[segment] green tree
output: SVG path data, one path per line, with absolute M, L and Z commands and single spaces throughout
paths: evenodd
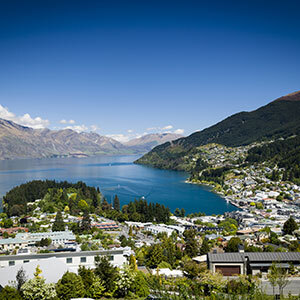
M 163 250 L 160 244 L 155 244 L 151 246 L 150 246 L 146 255 L 146 264 L 151 268 L 155 268 L 162 262 L 163 258 Z
M 78 298 L 83 297 L 85 293 L 84 286 L 84 285 L 80 276 L 74 273 L 67 271 L 58 282 L 56 285 L 56 289 L 57 295 L 60 300 L 68 300 L 72 298 Z
M 184 217 L 185 215 L 185 210 L 183 207 L 180 212 L 180 217 Z
M 85 293 L 85 297 L 90 297 L 96 299 L 100 299 L 102 296 L 105 289 L 102 281 L 94 274 L 93 270 L 87 268 L 83 266 L 80 266 L 78 270 L 78 274 L 81 278 L 84 285 Z
M 113 202 L 113 207 L 115 210 L 120 211 L 120 203 L 119 199 L 117 195 L 115 195 Z
M 184 260 L 182 263 L 182 270 L 185 276 L 191 279 L 193 279 L 197 278 L 202 271 L 203 268 L 197 263 L 196 262 L 189 259 L 190 260 Z
M 86 201 L 84 200 L 80 200 L 78 203 L 78 207 L 81 211 L 85 211 L 89 209 L 89 207 Z
M 133 282 L 131 287 L 132 291 L 133 292 L 139 297 L 145 297 L 149 295 L 150 291 L 149 292 L 149 287 L 147 283 L 147 281 L 144 274 L 141 271 L 137 271 Z
M 277 285 L 278 275 L 278 269 L 276 265 L 277 264 L 273 262 L 271 266 L 267 275 L 268 281 L 269 281 L 273 288 L 273 295 L 275 295 L 275 289 Z
M 196 231 L 193 229 L 189 229 L 191 230 L 185 230 L 183 234 L 185 243 L 185 247 L 184 251 L 185 255 L 187 255 L 192 258 L 198 255 L 199 250 L 199 246 L 197 241 L 196 238 Z
M 64 231 L 65 229 L 65 225 L 62 215 L 61 211 L 58 211 L 56 215 L 55 220 L 52 226 L 52 231 Z
M 82 232 L 86 231 L 90 231 L 91 227 L 91 220 L 89 214 L 89 213 L 86 209 L 84 212 L 83 218 L 80 225 L 80 229 Z
M 47 284 L 44 278 L 40 275 L 42 272 L 38 265 L 34 274 L 34 278 L 27 281 L 22 285 L 21 290 L 22 295 L 24 300 L 51 300 L 55 299 L 56 295 L 55 285 L 56 284 L 52 283 Z
M 105 288 L 103 283 L 104 282 L 99 279 L 101 278 L 96 277 L 95 278 L 91 285 L 86 291 L 86 296 L 95 299 L 102 299 L 103 293 L 104 295 Z
M 119 275 L 117 268 L 112 265 L 111 264 L 108 259 L 109 258 L 105 256 L 99 257 L 99 256 L 95 258 L 96 269 L 95 267 L 95 274 L 103 281 L 105 289 L 105 293 L 108 295 L 113 295 L 117 287 L 116 283 L 118 279 Z
M 298 229 L 298 226 L 295 220 L 291 217 L 284 223 L 283 230 L 285 234 L 289 234 L 292 235 L 294 231 Z
M 200 248 L 200 254 L 202 255 L 207 254 L 210 250 L 210 246 L 207 239 L 205 237 Z
M 22 300 L 22 298 L 19 291 L 15 288 L 10 286 L 6 286 L 1 290 L 0 295 L 0 299 L 3 300 Z
M 225 252 L 238 252 L 238 248 L 242 243 L 240 239 L 241 238 L 235 237 L 231 238 L 228 242 L 226 247 L 225 248 Z
M 176 217 L 180 217 L 180 212 L 179 208 L 176 208 L 174 212 L 174 214 Z

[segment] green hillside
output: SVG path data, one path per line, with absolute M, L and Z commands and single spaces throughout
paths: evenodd
M 216 124 L 202 131 L 196 132 L 185 138 L 181 138 L 174 141 L 166 143 L 156 147 L 151 151 L 136 161 L 136 163 L 150 165 L 155 167 L 168 169 L 187 170 L 184 161 L 184 157 L 192 152 L 196 147 L 210 143 L 215 143 L 233 147 L 247 145 L 257 141 L 269 140 L 274 138 L 287 137 L 300 134 L 300 92 L 296 92 L 280 98 L 254 111 L 248 112 L 242 112 L 235 114 Z

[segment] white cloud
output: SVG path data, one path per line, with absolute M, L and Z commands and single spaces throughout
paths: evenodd
M 168 125 L 162 128 L 160 129 L 165 130 L 170 130 L 174 127 L 172 125 Z
M 126 131 L 129 133 L 133 133 L 133 130 L 130 129 Z
M 184 134 L 184 129 L 178 129 L 173 132 L 176 134 Z
M 147 131 L 151 131 L 159 129 L 160 128 L 155 127 L 151 127 L 146 129 Z
M 40 117 L 33 118 L 27 113 L 22 116 L 17 116 L 13 113 L 8 110 L 8 108 L 4 107 L 0 104 L 0 118 L 1 118 L 12 121 L 18 124 L 36 129 L 41 129 L 46 127 L 50 124 L 49 120 L 45 120 Z
M 64 129 L 70 129 L 75 131 L 79 133 L 81 132 L 88 131 L 89 128 L 85 125 L 83 123 L 82 125 L 78 125 L 70 126 L 65 127 Z
M 94 132 L 99 130 L 100 128 L 96 125 L 91 125 L 90 128 L 90 130 Z
M 73 120 L 72 119 L 68 121 L 64 119 L 62 119 L 62 121 L 61 119 L 59 123 L 62 124 L 75 124 L 75 121 Z
M 119 134 L 110 134 L 112 135 L 107 135 L 107 136 L 116 140 L 122 143 L 128 142 L 130 140 L 130 136 L 129 135 Z

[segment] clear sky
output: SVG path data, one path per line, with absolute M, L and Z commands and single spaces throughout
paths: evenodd
M 112 135 L 122 140 L 147 132 L 168 130 L 182 132 L 186 135 L 211 125 L 236 112 L 252 110 L 280 96 L 300 89 L 300 1 L 261 1 L 251 0 L 237 1 L 141 0 L 137 1 L 115 0 L 61 0 L 15 1 L 0 0 L 0 117 L 9 118 L 23 124 L 35 127 L 63 128 L 71 125 L 76 129 L 95 130 L 102 135 Z

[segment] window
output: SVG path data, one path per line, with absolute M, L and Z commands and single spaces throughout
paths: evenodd
M 80 260 L 81 263 L 86 263 L 86 257 L 81 257 Z
M 68 264 L 72 263 L 72 258 L 66 258 L 66 263 Z
M 109 261 L 113 261 L 114 260 L 114 256 L 109 256 Z
M 9 261 L 9 266 L 14 266 L 15 265 L 15 261 Z
M 23 260 L 23 263 L 29 263 L 29 260 Z

